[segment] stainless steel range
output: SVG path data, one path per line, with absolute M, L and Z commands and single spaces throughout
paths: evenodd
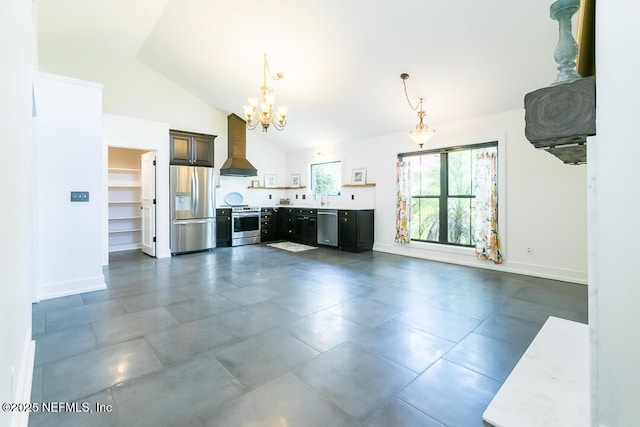
M 232 223 L 232 246 L 235 246 L 260 243 L 261 232 L 260 231 L 260 207 L 244 205 L 237 206 L 232 206 L 232 211 L 231 215 Z

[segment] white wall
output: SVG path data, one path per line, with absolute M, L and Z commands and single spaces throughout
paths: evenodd
M 287 167 L 286 186 L 291 180 L 290 174 L 301 174 L 301 184 L 307 188 L 303 190 L 287 190 L 285 196 L 291 199 L 291 203 L 302 205 L 320 206 L 323 202 L 328 203 L 329 208 L 333 207 L 348 209 L 376 209 L 376 187 L 343 187 L 351 183 L 351 177 L 353 169 L 366 168 L 366 182 L 378 184 L 386 178 L 380 179 L 380 168 L 374 166 L 371 159 L 378 159 L 374 154 L 372 158 L 368 148 L 362 153 L 362 141 L 357 141 L 346 145 L 333 145 L 287 154 Z M 342 186 L 340 196 L 330 196 L 322 198 L 313 196 L 310 186 L 310 168 L 312 164 L 329 162 L 340 161 L 342 172 Z M 300 199 L 304 193 L 306 200 Z
M 386 135 L 353 142 L 344 146 L 320 147 L 314 150 L 293 153 L 288 156 L 288 169 L 316 161 L 315 151 L 327 153 L 324 158 L 343 160 L 343 178 L 348 181 L 353 168 L 367 167 L 367 181 L 377 184 L 374 189 L 344 189 L 342 197 L 335 203 L 365 206 L 373 201 L 375 208 L 375 250 L 480 267 L 489 268 L 580 283 L 587 283 L 586 167 L 565 165 L 550 154 L 534 149 L 524 136 L 524 109 L 435 126 L 438 134 L 428 143 L 433 148 L 494 141 L 499 141 L 501 215 L 499 223 L 505 257 L 504 263 L 497 266 L 490 262 L 477 260 L 472 249 L 413 242 L 410 246 L 395 244 L 395 163 L 399 152 L 416 151 L 418 147 L 413 144 L 405 132 Z M 530 245 L 534 248 L 533 255 L 526 255 L 525 248 Z M 351 201 L 350 194 L 355 194 L 356 201 Z
M 226 115 L 146 66 L 136 59 L 119 58 L 115 59 L 94 60 L 83 62 L 56 64 L 40 64 L 40 70 L 103 84 L 103 113 L 166 123 L 172 128 L 219 135 L 221 129 L 226 130 Z
M 593 424 L 604 426 L 636 426 L 640 419 L 640 394 L 638 386 L 640 382 L 640 312 L 637 305 L 640 300 L 640 263 L 638 257 L 640 197 L 637 172 L 640 149 L 638 141 L 638 102 L 640 92 L 636 83 L 640 56 L 627 54 L 640 40 L 637 19 L 640 9 L 638 2 L 615 1 L 597 2 L 596 18 L 597 86 L 597 135 L 592 142 L 590 154 L 594 154 L 593 165 L 595 180 L 590 202 L 591 208 L 590 236 L 595 240 L 591 243 L 590 286 L 590 321 L 592 345 L 592 380 L 596 394 L 593 402 Z
M 32 168 L 31 159 L 31 84 L 33 72 L 33 38 L 32 5 L 31 1 L 10 0 L 0 2 L 0 84 L 0 149 L 3 161 L 0 170 L 0 181 L 3 186 L 0 214 L 0 268 L 1 276 L 0 287 L 0 402 L 28 402 L 30 398 L 30 388 L 33 363 L 33 347 L 31 339 L 32 260 L 31 195 Z M 1 412 L 0 413 L 0 426 L 26 425 L 28 414 Z
M 125 118 L 135 118 L 164 123 L 171 129 L 182 130 L 217 135 L 215 142 L 215 163 L 218 170 L 227 158 L 227 113 L 219 110 L 165 78 L 136 59 L 106 59 L 98 61 L 58 64 L 45 64 L 42 68 L 46 71 L 102 83 L 104 85 L 103 96 L 104 113 Z M 245 197 L 246 203 L 262 205 L 275 201 L 281 197 L 283 191 L 248 190 L 252 179 L 258 179 L 263 182 L 265 173 L 276 173 L 282 186 L 287 179 L 285 153 L 260 137 L 260 130 L 247 132 L 247 154 L 249 159 L 258 170 L 258 176 L 251 178 L 229 177 L 219 177 L 218 181 L 221 187 L 216 190 L 217 205 L 221 205 L 226 194 L 233 191 L 241 192 Z M 126 142 L 126 135 L 117 138 L 128 146 L 135 147 L 136 141 Z M 146 139 L 153 138 L 152 132 L 140 137 Z M 169 143 L 167 135 L 166 148 Z
M 34 246 L 36 294 L 36 300 L 45 299 L 105 288 L 102 263 L 103 202 L 105 195 L 101 171 L 104 164 L 102 146 L 101 86 L 93 83 L 70 79 L 39 72 L 34 80 L 34 91 L 36 114 L 34 121 L 34 165 L 36 169 L 34 188 L 36 194 L 34 224 L 36 237 Z M 90 191 L 89 202 L 70 202 L 70 191 Z

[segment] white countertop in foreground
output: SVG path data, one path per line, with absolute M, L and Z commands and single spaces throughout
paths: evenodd
M 538 427 L 542 426 L 585 427 L 590 426 L 589 337 L 588 325 L 550 316 L 531 344 L 515 367 L 483 414 L 483 420 L 497 427 Z

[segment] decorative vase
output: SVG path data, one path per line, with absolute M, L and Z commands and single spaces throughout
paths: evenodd
M 575 69 L 576 64 L 575 62 L 578 52 L 578 46 L 572 34 L 572 29 L 571 18 L 578 10 L 580 6 L 580 0 L 558 0 L 551 5 L 550 10 L 551 19 L 559 21 L 559 39 L 554 54 L 555 61 L 559 64 L 557 68 L 559 72 L 556 79 L 551 86 L 572 82 L 581 78 Z

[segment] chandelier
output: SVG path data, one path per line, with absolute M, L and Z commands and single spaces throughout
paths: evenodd
M 244 111 L 247 128 L 253 130 L 260 124 L 264 133 L 267 131 L 271 124 L 278 130 L 283 130 L 286 124 L 287 107 L 281 107 L 275 112 L 273 89 L 267 85 L 267 74 L 274 81 L 282 79 L 284 77 L 282 73 L 277 73 L 274 77 L 269 67 L 266 54 L 264 54 L 263 65 L 263 85 L 261 88 L 262 96 L 260 102 L 255 98 L 248 98 L 249 104 L 244 106 Z
M 436 131 L 430 128 L 424 123 L 424 119 L 427 113 L 423 110 L 423 97 L 419 98 L 418 104 L 414 107 L 408 97 L 406 85 L 406 81 L 410 76 L 406 73 L 402 73 L 400 76 L 403 82 L 405 96 L 410 107 L 413 111 L 417 111 L 419 122 L 415 129 L 410 131 L 409 135 L 415 143 L 419 145 L 420 148 L 432 138 Z

